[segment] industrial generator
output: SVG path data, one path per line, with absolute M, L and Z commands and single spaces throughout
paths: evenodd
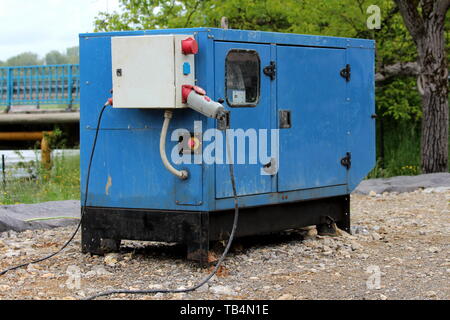
M 187 246 L 187 258 L 204 264 L 207 260 L 210 241 L 228 239 L 233 224 L 234 198 L 228 166 L 232 162 L 240 212 L 236 237 L 271 233 L 313 225 L 324 229 L 335 225 L 350 233 L 350 194 L 375 165 L 374 41 L 370 40 L 207 28 L 181 29 L 80 34 L 81 100 L 81 186 L 84 215 L 82 221 L 82 252 L 97 254 L 118 250 L 121 240 L 134 240 L 183 243 Z M 105 111 L 100 127 L 98 120 L 101 109 L 108 98 L 112 106 Z M 94 160 L 89 161 L 96 133 L 99 138 Z M 89 192 L 85 193 L 89 167 L 90 171 Z

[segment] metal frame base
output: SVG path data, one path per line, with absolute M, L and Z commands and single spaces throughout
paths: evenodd
M 82 252 L 101 255 L 109 252 L 119 250 L 121 239 L 132 240 L 183 243 L 187 245 L 187 259 L 199 262 L 202 266 L 208 264 L 209 241 L 224 240 L 228 239 L 232 227 L 234 216 L 234 210 L 211 212 L 165 211 L 110 208 L 87 207 L 82 224 Z M 267 234 L 314 225 L 323 228 L 329 227 L 335 222 L 340 229 L 350 233 L 350 195 L 345 196 L 267 206 L 240 209 L 240 217 L 236 237 L 242 237 L 260 234 Z

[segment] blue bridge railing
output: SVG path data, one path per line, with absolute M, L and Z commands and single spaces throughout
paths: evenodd
M 12 106 L 31 105 L 51 105 L 64 104 L 71 108 L 73 104 L 78 104 L 80 92 L 79 87 L 79 65 L 47 65 L 45 66 L 0 67 L 0 106 L 6 106 L 8 108 Z

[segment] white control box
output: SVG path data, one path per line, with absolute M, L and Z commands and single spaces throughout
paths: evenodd
M 182 102 L 182 85 L 195 85 L 195 54 L 184 55 L 182 51 L 182 41 L 189 38 L 193 38 L 193 35 L 152 35 L 148 36 L 112 37 L 112 50 L 113 108 L 157 108 L 169 109 L 187 107 Z

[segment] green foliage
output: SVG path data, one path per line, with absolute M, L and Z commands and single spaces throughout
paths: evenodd
M 222 16 L 228 17 L 230 28 L 267 31 L 374 39 L 377 45 L 376 66 L 379 71 L 383 66 L 401 62 L 417 61 L 416 47 L 393 0 L 218 0 L 120 0 L 122 12 L 102 13 L 95 20 L 96 31 L 109 31 L 193 27 L 219 27 Z M 376 94 L 377 102 L 377 112 L 382 122 L 387 124 L 384 132 L 386 144 L 385 149 L 385 158 L 371 174 L 371 176 L 389 176 L 399 174 L 417 174 L 420 161 L 420 142 L 421 100 L 416 87 L 416 78 L 401 77 L 378 85 Z M 381 10 L 381 29 L 371 30 L 367 27 L 367 20 L 371 13 L 367 10 L 372 5 L 377 5 Z M 446 20 L 446 39 L 450 40 L 450 19 Z M 447 40 L 447 53 L 450 44 Z
M 96 31 L 128 30 L 191 27 L 219 27 L 222 16 L 227 16 L 231 28 L 307 34 L 316 34 L 332 36 L 375 39 L 377 43 L 377 67 L 401 61 L 416 61 L 416 48 L 393 1 L 389 0 L 232 0 L 225 1 L 212 0 L 121 0 L 121 13 L 102 13 L 95 19 Z M 390 117 L 400 120 L 419 119 L 421 116 L 419 99 L 411 79 L 398 79 L 378 89 L 378 108 L 384 117 Z M 382 18 L 381 30 L 368 30 L 367 20 L 371 13 L 366 10 L 372 5 L 380 6 Z
M 0 67 L 5 66 L 27 66 L 40 65 L 47 64 L 45 65 L 64 64 L 79 64 L 79 47 L 77 46 L 75 47 L 67 48 L 65 53 L 62 53 L 56 50 L 51 51 L 41 60 L 37 54 L 30 52 L 25 52 L 10 58 L 5 62 L 0 61 Z
M 415 175 L 421 173 L 420 166 L 420 123 L 418 122 L 413 123 L 406 121 L 398 121 L 390 119 L 386 119 L 384 122 L 384 128 L 382 133 L 385 141 L 384 146 L 384 160 L 380 158 L 378 160 L 376 166 L 368 176 L 370 178 L 384 178 L 402 175 Z M 381 154 L 381 150 L 378 150 L 378 154 Z M 377 147 L 380 149 L 381 145 Z
M 50 65 L 67 64 L 68 62 L 68 61 L 67 57 L 58 51 L 54 50 L 46 54 L 45 59 L 45 61 L 46 65 Z
M 67 63 L 70 64 L 78 64 L 79 62 L 79 47 L 77 46 L 75 47 L 67 48 L 66 51 L 66 55 Z
M 48 53 L 45 57 L 45 62 L 47 65 L 64 64 L 78 64 L 79 62 L 79 47 L 73 47 L 66 49 L 66 53 L 62 53 L 58 51 L 54 50 Z
M 377 102 L 377 113 L 385 119 L 388 118 L 392 118 L 396 120 L 411 120 L 412 125 L 416 123 L 422 118 L 421 99 L 416 87 L 417 86 L 415 78 L 407 78 L 397 78 L 390 83 L 378 87 L 376 92 Z
M 0 198 L 0 205 L 5 205 L 23 203 L 27 204 L 51 201 L 70 200 L 75 200 L 80 198 L 80 180 L 79 157 L 68 157 L 63 156 L 53 159 L 53 169 L 47 170 L 40 166 L 40 161 L 34 161 L 28 164 L 22 163 L 21 166 L 28 166 L 29 170 L 37 173 L 35 177 L 19 179 L 8 179 L 6 185 L 1 189 Z
M 64 149 L 67 144 L 67 134 L 62 131 L 58 126 L 55 126 L 51 134 L 47 133 L 47 132 L 44 134 L 48 142 L 49 146 L 52 150 L 55 149 Z
M 41 65 L 44 61 L 40 60 L 37 54 L 30 52 L 26 52 L 10 58 L 6 61 L 6 65 L 9 66 L 24 66 Z

